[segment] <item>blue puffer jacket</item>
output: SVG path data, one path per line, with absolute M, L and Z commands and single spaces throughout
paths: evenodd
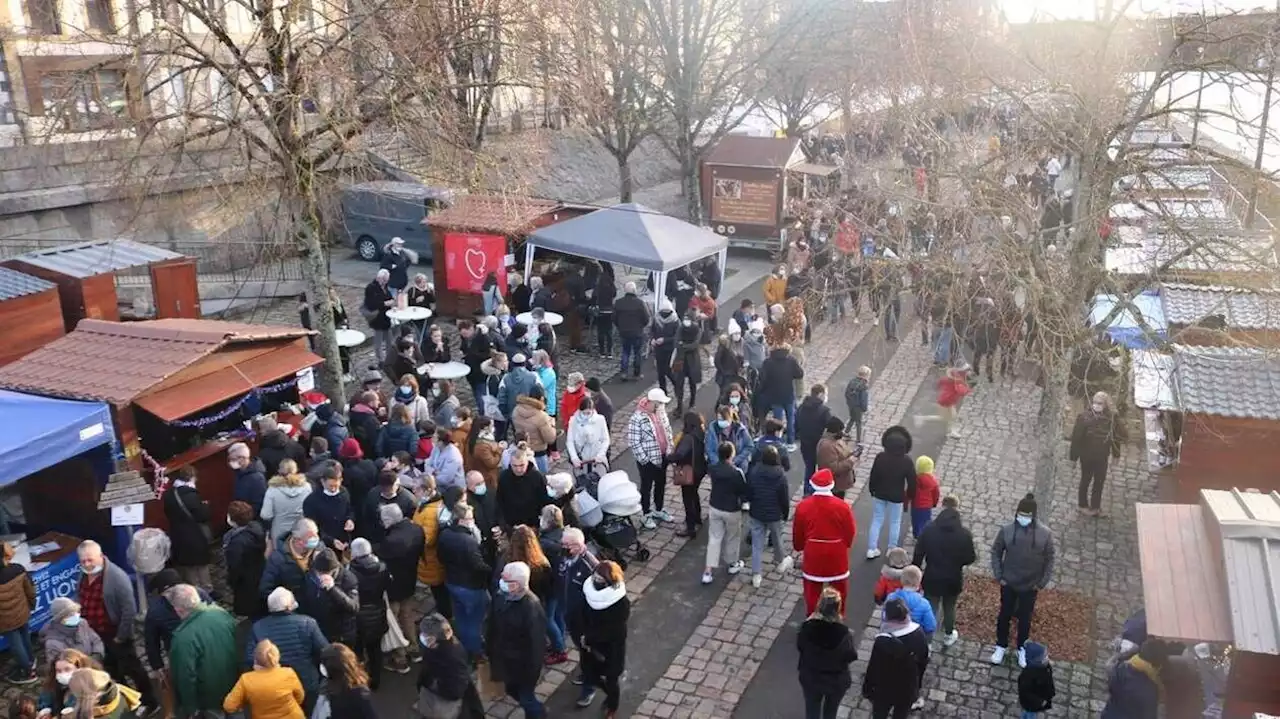
M 713 466 L 719 463 L 718 449 L 720 442 L 729 441 L 734 444 L 736 452 L 732 463 L 745 473 L 749 470 L 754 451 L 754 442 L 743 424 L 736 422 L 731 422 L 727 428 L 720 428 L 718 419 L 709 422 L 706 434 L 706 448 L 709 466 Z
M 558 412 L 558 406 L 559 396 L 557 386 L 557 374 L 554 368 L 550 367 L 540 367 L 536 372 L 539 381 L 542 385 L 545 392 L 546 412 L 550 415 L 555 416 Z
M 921 592 L 899 588 L 886 596 L 885 604 L 894 599 L 901 599 L 907 606 L 911 620 L 917 623 L 926 634 L 933 634 L 937 628 L 937 622 L 932 607 Z
M 789 492 L 785 475 L 780 467 L 760 464 L 751 469 L 747 477 L 747 493 L 746 500 L 750 503 L 749 514 L 751 518 L 761 522 L 785 521 L 789 516 L 790 504 Z
M 413 426 L 393 421 L 387 423 L 383 428 L 379 436 L 377 444 L 377 452 L 379 457 L 388 458 L 398 451 L 406 451 L 412 456 L 417 452 L 418 434 Z
M 512 368 L 502 380 L 498 394 L 499 408 L 504 417 L 510 418 L 516 404 L 516 399 L 520 396 L 526 396 L 530 394 L 534 386 L 539 383 L 538 375 L 522 366 Z
M 310 617 L 292 612 L 272 613 L 256 622 L 251 627 L 246 650 L 246 666 L 252 667 L 254 649 L 261 640 L 271 640 L 280 651 L 280 665 L 294 669 L 308 697 L 313 695 L 318 689 L 321 678 L 318 669 L 320 654 L 329 644 L 315 620 Z

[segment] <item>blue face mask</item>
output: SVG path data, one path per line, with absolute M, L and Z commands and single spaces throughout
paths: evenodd
M 1016 521 L 1020 526 L 1024 527 L 1028 527 L 1032 523 L 1033 519 L 1031 516 L 1020 514 L 1016 516 Z
M 555 490 L 549 487 L 547 489 L 547 496 L 552 499 L 556 499 L 557 495 Z
M 316 549 L 321 543 L 319 537 L 311 537 L 306 541 L 305 545 L 307 549 L 312 550 Z
M 74 614 L 62 620 L 62 624 L 68 627 L 76 627 L 82 622 L 82 617 L 78 614 Z
M 740 405 L 741 398 L 738 396 L 731 396 L 729 399 L 729 403 L 734 406 Z
M 723 429 L 729 427 L 731 421 L 724 419 L 718 419 L 717 422 L 717 426 Z
M 484 496 L 487 492 L 487 484 L 481 484 L 472 490 L 472 493 L 478 496 Z
M 505 594 L 510 593 L 510 584 L 504 579 L 500 579 L 498 582 L 498 589 L 500 593 Z

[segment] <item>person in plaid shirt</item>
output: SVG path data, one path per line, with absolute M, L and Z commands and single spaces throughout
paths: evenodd
M 645 399 L 639 400 L 636 410 L 629 419 L 626 433 L 628 444 L 636 460 L 641 483 L 641 502 L 645 517 L 643 525 L 646 529 L 655 529 L 657 521 L 671 522 L 674 517 L 663 509 L 665 489 L 665 464 L 667 455 L 674 449 L 669 418 L 666 412 L 666 405 L 670 400 L 661 388 L 650 389 Z
M 134 638 L 134 621 L 136 613 L 136 602 L 130 578 L 122 568 L 109 562 L 97 542 L 88 539 L 79 546 L 77 552 L 82 575 L 78 587 L 77 601 L 81 606 L 81 618 L 102 637 L 105 647 L 104 666 L 113 678 L 131 680 L 142 697 L 142 703 L 150 707 L 157 707 L 149 678 L 137 656 Z M 146 711 L 138 711 L 139 716 L 146 716 Z

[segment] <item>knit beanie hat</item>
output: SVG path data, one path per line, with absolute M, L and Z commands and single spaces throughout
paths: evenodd
M 1037 514 L 1037 503 L 1033 493 L 1027 493 L 1019 502 L 1016 509 L 1016 513 L 1029 515 L 1034 518 Z
M 932 474 L 935 468 L 935 464 L 933 459 L 927 456 L 921 456 L 916 459 L 915 467 L 917 474 Z
M 1047 648 L 1042 644 L 1032 641 L 1028 641 L 1023 648 L 1026 662 L 1028 666 L 1041 666 L 1048 658 Z
M 344 439 L 338 451 L 338 457 L 345 459 L 359 459 L 363 458 L 363 451 L 358 441 L 354 438 L 349 437 Z
M 50 613 L 51 623 L 57 624 L 67 617 L 81 612 L 81 606 L 71 599 L 66 597 L 60 597 L 53 600 L 50 604 Z
M 907 567 L 910 563 L 910 559 L 905 548 L 895 547 L 888 550 L 886 557 L 887 564 L 891 567 L 898 569 Z

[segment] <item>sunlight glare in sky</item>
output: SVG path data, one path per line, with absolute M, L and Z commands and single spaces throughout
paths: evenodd
M 1022 0 L 1000 0 L 1000 5 L 1010 23 L 1022 23 L 1034 20 L 1045 21 L 1053 19 L 1094 19 L 1097 10 L 1106 0 Z M 1274 9 L 1273 0 L 1182 0 L 1114 0 L 1113 5 L 1117 10 L 1127 4 L 1131 15 L 1168 15 L 1172 13 L 1185 13 L 1246 11 L 1256 8 Z

